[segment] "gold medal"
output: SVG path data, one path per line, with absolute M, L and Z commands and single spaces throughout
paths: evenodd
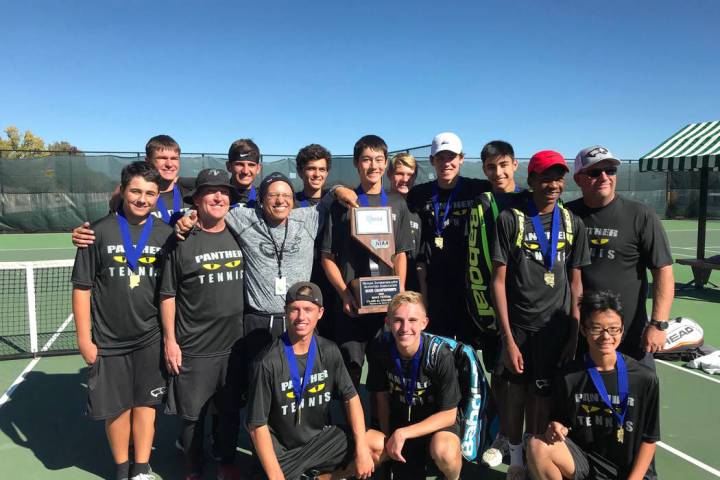
M 438 249 L 443 249 L 444 244 L 444 240 L 442 236 L 437 236 L 434 241 L 435 245 Z
M 617 431 L 616 434 L 618 443 L 622 444 L 624 441 L 624 428 L 621 426 L 619 426 Z
M 140 285 L 140 275 L 133 273 L 129 275 L 129 287 L 132 289 Z
M 544 277 L 544 281 L 546 285 L 552 288 L 554 287 L 555 283 L 555 277 L 553 272 L 545 272 Z

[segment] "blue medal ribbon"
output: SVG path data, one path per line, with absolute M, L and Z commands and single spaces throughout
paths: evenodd
M 251 184 L 247 200 L 244 205 L 248 208 L 254 208 L 256 205 L 256 200 L 257 196 L 255 187 Z M 239 202 L 231 205 L 230 208 L 231 209 L 239 207 L 242 204 Z
M 306 207 L 310 206 L 307 198 L 304 192 L 304 191 L 298 193 L 298 200 L 300 204 L 301 207 Z
M 160 212 L 163 221 L 168 224 L 172 224 L 172 216 L 180 211 L 182 207 L 182 200 L 179 189 L 176 181 L 173 187 L 173 204 L 172 215 L 165 205 L 161 195 L 158 195 L 156 210 Z
M 532 198 L 528 198 L 528 209 L 536 235 L 538 244 L 543 258 L 543 262 L 548 271 L 552 271 L 553 266 L 557 256 L 557 249 L 559 236 L 560 222 L 560 212 L 558 206 L 555 204 L 552 214 L 552 219 L 549 243 L 537 209 Z
M 306 366 L 303 378 L 301 383 L 295 354 L 287 332 L 284 332 L 282 336 L 285 354 L 288 364 L 291 376 L 292 387 L 294 395 L 294 399 L 296 406 L 296 412 L 300 412 L 300 405 L 304 393 L 310 380 L 317 352 L 317 346 L 315 336 L 312 336 L 307 358 Z
M 588 373 L 599 395 L 603 402 L 612 412 L 618 424 L 618 428 L 623 428 L 624 422 L 628 407 L 629 385 L 627 367 L 623 358 L 620 352 L 616 352 L 617 360 L 618 393 L 620 400 L 620 412 L 616 411 L 612 404 L 603 380 L 596 366 L 588 353 L 585 354 L 585 362 Z
M 413 356 L 411 374 L 410 378 L 405 378 L 403 370 L 400 356 L 394 341 L 391 342 L 391 353 L 396 369 L 397 374 L 403 383 L 405 390 L 405 397 L 408 408 L 408 423 L 410 420 L 410 410 L 413 404 L 413 400 L 420 366 L 420 358 L 422 354 L 423 346 L 423 336 L 421 333 L 419 347 Z
M 448 196 L 442 218 L 440 218 L 439 186 L 437 180 L 432 185 L 432 195 L 431 200 L 434 208 L 435 228 L 435 232 L 436 238 L 442 237 L 443 230 L 451 208 L 453 198 L 461 183 L 461 177 L 458 177 L 455 185 Z
M 126 262 L 132 271 L 135 271 L 139 259 L 148 241 L 152 230 L 154 217 L 149 214 L 142 229 L 141 235 L 135 247 L 133 245 L 129 225 L 124 212 L 121 206 L 117 213 L 117 220 L 119 225 L 125 253 Z
M 359 203 L 361 207 L 369 207 L 369 200 L 361 185 L 355 189 L 355 192 L 358 196 Z M 387 206 L 388 200 L 387 195 L 384 189 L 382 189 L 380 194 L 381 198 L 381 206 Z

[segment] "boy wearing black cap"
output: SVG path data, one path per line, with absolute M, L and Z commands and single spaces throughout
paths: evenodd
M 233 466 L 239 423 L 239 408 L 241 397 L 240 351 L 238 343 L 243 333 L 243 295 L 239 294 L 243 289 L 243 256 L 233 232 L 226 224 L 225 217 L 231 205 L 239 199 L 226 171 L 207 168 L 199 173 L 195 188 L 186 198 L 196 206 L 198 217 L 197 228 L 170 254 L 163 274 L 160 292 L 166 367 L 171 374 L 165 412 L 182 417 L 182 441 L 187 479 L 200 478 L 202 469 L 204 417 L 212 399 L 219 416 L 218 428 L 214 446 L 222 459 L 217 478 L 228 480 L 239 477 Z
M 623 311 L 617 294 L 607 291 L 584 293 L 581 305 L 581 333 L 587 340 L 589 352 L 560 371 L 553 385 L 553 412 L 545 433 L 532 438 L 528 444 L 528 463 L 533 477 L 538 480 L 568 478 L 580 480 L 591 479 L 616 479 L 639 480 L 657 477 L 649 469 L 660 436 L 659 419 L 659 381 L 653 371 L 618 350 L 623 336 Z
M 323 314 L 322 295 L 318 286 L 309 282 L 300 282 L 291 286 L 286 296 L 287 331 L 255 360 L 248 404 L 247 426 L 265 475 L 269 478 L 299 479 L 305 472 L 330 479 L 330 472 L 338 472 L 339 476 L 355 476 L 363 479 L 371 476 L 374 466 L 365 437 L 364 415 L 359 397 L 350 379 L 337 346 L 332 342 L 314 334 L 315 327 Z M 343 399 L 352 433 L 330 424 L 329 413 L 330 402 L 333 397 Z
M 147 162 L 137 161 L 124 167 L 121 176 L 122 207 L 91 225 L 98 239 L 88 248 L 78 249 L 72 276 L 73 287 L 72 300 L 80 353 L 89 367 L 87 414 L 93 419 L 104 420 L 109 443 L 117 469 L 117 479 L 127 479 L 130 474 L 129 439 L 132 434 L 134 449 L 133 479 L 148 480 L 152 478 L 149 462 L 154 434 L 155 406 L 161 402 L 166 391 L 161 346 L 161 335 L 157 304 L 157 284 L 164 257 L 172 241 L 171 228 L 151 215 L 159 194 L 160 174 Z
M 492 252 L 493 268 L 492 287 L 496 313 L 502 339 L 501 357 L 496 366 L 496 374 L 508 382 L 507 401 L 498 407 L 510 444 L 511 464 L 507 474 L 509 479 L 524 478 L 521 441 L 524 412 L 527 412 L 527 430 L 531 433 L 540 433 L 547 423 L 551 380 L 556 366 L 574 357 L 577 341 L 579 312 L 578 301 L 582 294 L 580 268 L 590 263 L 586 232 L 581 220 L 559 204 L 568 167 L 561 154 L 548 150 L 535 153 L 528 166 L 528 184 L 533 189 L 525 205 L 502 211 L 498 217 Z

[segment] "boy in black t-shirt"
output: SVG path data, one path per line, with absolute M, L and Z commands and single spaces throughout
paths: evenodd
M 157 135 L 149 139 L 145 147 L 146 156 L 145 160 L 157 169 L 160 175 L 159 195 L 154 208 L 151 213 L 158 219 L 173 226 L 179 217 L 180 218 L 191 204 L 184 203 L 183 199 L 193 187 L 194 178 L 180 177 L 180 146 L 170 135 Z M 85 248 L 93 243 L 95 237 L 88 221 L 72 230 L 72 243 L 79 248 Z M 119 186 L 113 193 L 110 202 L 110 210 L 114 212 L 119 207 L 121 200 L 121 194 Z
M 528 445 L 528 464 L 535 479 L 613 479 L 636 480 L 655 478 L 648 470 L 660 437 L 659 424 L 659 382 L 653 371 L 631 358 L 617 351 L 623 334 L 623 313 L 618 295 L 607 291 L 585 293 L 581 303 L 581 333 L 587 340 L 589 352 L 563 369 L 553 384 L 553 412 L 545 433 L 532 438 Z
M 309 282 L 299 282 L 290 287 L 286 295 L 286 313 L 287 331 L 258 356 L 254 365 L 248 404 L 247 425 L 258 458 L 266 477 L 296 480 L 306 473 L 328 479 L 333 471 L 338 478 L 352 475 L 363 479 L 368 478 L 374 469 L 371 454 L 366 442 L 364 416 L 360 399 L 350 379 L 337 346 L 332 342 L 314 334 L 315 327 L 323 313 L 322 294 L 318 286 Z M 330 424 L 330 403 L 333 398 L 340 398 L 344 403 L 352 433 Z
M 342 311 L 337 313 L 334 333 L 354 384 L 359 385 L 367 344 L 382 326 L 384 314 L 372 314 L 358 315 L 356 303 L 350 282 L 359 277 L 371 276 L 371 255 L 351 234 L 350 218 L 351 212 L 337 201 L 333 206 L 324 228 L 322 247 L 322 264 L 328 279 L 339 295 Z M 406 252 L 412 249 L 408 217 L 409 213 L 404 199 L 395 192 L 386 193 L 383 189 L 382 182 L 387 163 L 387 145 L 379 136 L 367 135 L 357 141 L 354 148 L 354 164 L 358 172 L 360 184 L 355 191 L 358 196 L 358 204 L 362 207 L 388 206 L 392 208 L 393 230 L 395 245 L 392 270 L 381 261 L 377 262 L 379 275 L 398 275 L 402 286 L 405 282 L 407 269 Z
M 228 480 L 240 477 L 233 465 L 239 425 L 239 411 L 242 389 L 240 383 L 245 376 L 241 375 L 240 348 L 238 343 L 243 333 L 243 256 L 234 235 L 226 224 L 225 217 L 232 203 L 237 202 L 237 195 L 225 170 L 209 169 L 199 172 L 195 190 L 187 197 L 197 208 L 198 224 L 185 241 L 179 243 L 169 256 L 163 274 L 160 291 L 166 368 L 172 374 L 168 387 L 166 413 L 182 416 L 181 444 L 184 452 L 187 479 L 200 479 L 203 456 L 203 430 L 205 415 L 212 401 L 219 416 L 214 446 L 222 459 L 217 478 Z
M 226 163 L 226 167 L 231 176 L 231 183 L 235 188 L 237 196 L 237 202 L 232 203 L 231 208 L 241 206 L 245 206 L 249 208 L 255 208 L 259 200 L 257 191 L 254 185 L 255 178 L 261 173 L 262 167 L 262 157 L 258 146 L 252 139 L 238 139 L 231 144 L 228 151 L 228 160 Z
M 429 455 L 448 480 L 459 479 L 462 463 L 460 443 L 461 428 L 457 420 L 457 407 L 461 397 L 454 357 L 449 348 L 442 347 L 435 353 L 429 351 L 430 336 L 422 332 L 429 323 L 420 293 L 408 291 L 396 295 L 389 305 L 385 322 L 389 331 L 373 340 L 368 349 L 369 367 L 367 389 L 376 393 L 377 416 L 382 431 L 368 430 L 368 442 L 377 463 L 393 460 L 393 479 L 416 479 L 425 477 L 425 467 Z
M 590 263 L 586 233 L 581 221 L 558 203 L 564 187 L 564 177 L 568 169 L 562 154 L 549 150 L 536 153 L 531 159 L 528 168 L 528 183 L 533 190 L 522 207 L 502 211 L 498 216 L 492 252 L 493 268 L 492 282 L 494 305 L 502 339 L 501 356 L 494 373 L 509 382 L 506 401 L 499 406 L 503 424 L 510 442 L 511 463 L 508 472 L 508 479 L 523 478 L 522 453 L 522 426 L 525 417 L 528 433 L 540 433 L 546 426 L 550 405 L 550 386 L 556 365 L 574 358 L 577 341 L 579 311 L 577 303 L 582 291 L 580 268 Z
M 78 250 L 72 275 L 73 289 L 73 310 L 80 352 L 90 368 L 88 383 L 88 415 L 94 419 L 104 420 L 108 438 L 117 470 L 117 479 L 127 479 L 129 475 L 129 440 L 131 433 L 134 447 L 134 463 L 132 474 L 135 479 L 151 479 L 149 460 L 154 435 L 155 405 L 161 403 L 166 390 L 160 340 L 161 336 L 157 305 L 157 280 L 172 233 L 171 228 L 151 215 L 158 197 L 160 174 L 147 162 L 133 162 L 122 169 L 121 186 L 122 205 L 119 209 L 93 224 L 97 240 L 90 247 Z
M 430 154 L 430 162 L 435 170 L 436 180 L 414 186 L 406 196 L 409 210 L 418 214 L 421 220 L 422 252 L 418 261 L 426 272 L 425 282 L 421 277 L 421 292 L 425 294 L 430 318 L 429 332 L 461 340 L 471 344 L 469 337 L 471 322 L 466 308 L 465 295 L 465 253 L 467 249 L 466 228 L 467 213 L 478 195 L 491 189 L 489 181 L 460 176 L 460 168 L 464 161 L 462 142 L 458 136 L 450 132 L 443 132 L 433 138 Z

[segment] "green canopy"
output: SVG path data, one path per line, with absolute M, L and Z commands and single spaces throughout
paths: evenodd
M 697 247 L 697 259 L 705 259 L 705 250 L 709 170 L 720 168 L 720 121 L 689 124 L 645 155 L 640 158 L 640 171 L 679 171 L 700 170 L 700 190 Z
M 720 121 L 713 121 L 690 124 L 685 127 L 645 155 L 640 158 L 640 171 L 674 171 L 699 170 L 703 168 L 716 169 L 720 168 Z

